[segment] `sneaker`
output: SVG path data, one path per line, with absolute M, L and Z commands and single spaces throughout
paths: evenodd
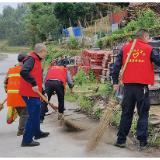
M 24 131 L 18 131 L 17 134 L 17 136 L 24 135 Z
M 30 143 L 22 141 L 21 146 L 24 147 L 32 147 L 40 145 L 40 143 L 35 141 L 30 142 Z
M 139 148 L 142 149 L 146 149 L 147 143 L 148 142 L 140 142 Z
M 39 135 L 34 137 L 35 140 L 38 139 L 46 137 L 51 133 L 47 132 L 41 132 L 41 134 L 39 134 Z
M 52 111 L 49 111 L 45 113 L 45 116 L 52 114 Z
M 114 144 L 116 146 L 121 147 L 125 147 L 127 145 L 124 143 L 119 143 L 117 139 Z

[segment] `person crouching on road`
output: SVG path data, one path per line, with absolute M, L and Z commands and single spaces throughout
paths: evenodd
M 74 85 L 73 86 L 72 80 L 70 74 L 70 73 L 67 68 L 64 67 L 64 62 L 62 58 L 59 62 L 58 66 L 54 66 L 50 67 L 46 74 L 44 78 L 45 86 L 45 90 L 48 96 L 48 100 L 50 100 L 51 97 L 54 92 L 55 91 L 57 95 L 58 99 L 58 112 L 63 114 L 64 108 L 64 96 L 66 89 L 66 81 L 67 83 L 68 84 L 72 94 L 75 93 L 73 89 Z M 47 104 L 44 100 L 41 104 L 41 110 L 40 121 L 42 124 L 44 119 L 45 113 L 48 110 L 47 105 Z
M 122 113 L 120 122 L 119 131 L 117 134 L 118 138 L 114 145 L 121 147 L 125 147 L 126 142 L 126 138 L 129 132 L 132 122 L 133 114 L 136 103 L 137 105 L 137 110 L 139 117 L 137 124 L 137 138 L 140 142 L 139 149 L 145 149 L 147 145 L 147 140 L 148 134 L 147 130 L 149 113 L 150 105 L 150 101 L 148 85 L 154 85 L 154 70 L 153 61 L 156 65 L 160 66 L 160 56 L 153 48 L 153 47 L 147 44 L 149 37 L 148 30 L 144 29 L 139 29 L 136 34 L 136 43 L 129 60 L 123 75 L 123 81 L 124 87 L 123 94 L 122 109 Z M 115 63 L 113 67 L 112 74 L 113 84 L 114 90 L 118 90 L 119 87 L 118 82 L 119 73 L 122 66 L 124 66 L 128 54 L 130 50 L 133 43 L 133 39 L 129 44 L 125 44 L 118 54 Z
M 8 108 L 10 106 L 15 107 L 17 111 L 20 118 L 19 119 L 19 124 L 18 129 L 17 136 L 23 135 L 26 123 L 28 116 L 28 115 L 25 102 L 19 94 L 20 75 L 20 71 L 22 66 L 22 62 L 28 55 L 26 53 L 22 53 L 18 55 L 18 61 L 19 63 L 15 66 L 9 69 L 4 81 L 4 87 L 7 94 L 7 104 Z
M 42 132 L 40 129 L 40 108 L 41 102 L 40 97 L 37 92 L 39 90 L 48 100 L 48 97 L 42 87 L 42 73 L 41 60 L 42 60 L 46 57 L 47 53 L 47 51 L 46 47 L 43 43 L 39 43 L 35 45 L 34 50 L 29 56 L 24 59 L 22 67 L 20 73 L 21 77 L 20 82 L 20 86 L 19 93 L 22 97 L 26 104 L 27 110 L 29 116 L 26 123 L 25 130 L 25 131 L 21 145 L 23 147 L 27 147 L 25 146 L 31 147 L 40 145 L 40 143 L 32 140 L 34 136 L 34 139 L 37 139 L 49 136 L 49 132 Z

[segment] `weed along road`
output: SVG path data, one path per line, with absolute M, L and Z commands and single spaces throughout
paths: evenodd
M 89 153 L 85 152 L 87 142 L 92 135 L 93 131 L 98 123 L 98 121 L 89 118 L 85 115 L 81 113 L 74 111 L 79 107 L 76 103 L 72 103 L 65 101 L 65 106 L 66 110 L 65 110 L 64 114 L 66 118 L 71 119 L 75 122 L 88 128 L 84 131 L 67 131 L 66 129 L 59 125 L 58 116 L 56 112 L 49 106 L 48 107 L 52 114 L 45 116 L 45 121 L 41 124 L 41 130 L 43 131 L 50 132 L 50 135 L 48 137 L 37 140 L 41 145 L 34 147 L 21 147 L 22 136 L 17 136 L 19 117 L 11 124 L 7 124 L 6 120 L 8 108 L 4 103 L 4 108 L 0 112 L 0 157 L 6 158 L 7 157 L 40 157 L 44 158 L 46 157 L 68 158 L 70 157 L 81 158 L 108 157 L 156 157 L 156 155 L 150 154 L 145 151 L 141 152 L 137 151 L 137 147 L 128 137 L 127 144 L 128 148 L 119 148 L 113 145 L 116 138 L 117 129 L 113 128 L 114 127 L 109 126 L 108 132 L 105 133 L 101 141 L 98 146 L 94 150 Z M 6 92 L 5 94 L 3 82 L 9 68 L 13 66 L 17 63 L 17 54 L 4 54 L 8 56 L 0 61 L 0 104 L 4 101 L 6 97 Z M 52 103 L 57 106 L 58 102 L 56 96 L 53 96 L 51 100 Z

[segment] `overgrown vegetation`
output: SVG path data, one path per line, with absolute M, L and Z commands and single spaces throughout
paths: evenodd
M 86 78 L 85 73 L 83 69 L 81 68 L 79 72 L 77 73 L 75 78 L 74 79 L 74 83 L 76 84 L 83 85 L 81 84 L 85 84 L 89 81 L 87 81 L 87 76 Z
M 116 126 L 117 127 L 118 127 L 120 123 L 121 115 L 122 112 L 121 107 L 118 107 L 118 109 L 117 107 L 115 111 L 114 109 L 110 118 L 110 123 Z
M 153 126 L 150 124 L 148 124 L 148 132 L 149 134 L 148 141 L 151 146 L 160 146 L 160 136 L 158 135 L 157 134 L 153 129 Z M 117 107 L 119 108 L 114 109 L 110 118 L 110 123 L 118 128 L 120 124 L 122 110 L 121 107 Z M 133 137 L 136 137 L 137 122 L 138 120 L 138 114 L 135 112 L 133 116 L 132 124 L 131 127 L 130 132 Z M 149 116 L 148 121 L 151 120 L 151 116 Z
M 147 10 L 140 11 L 136 14 L 138 14 L 138 17 L 134 20 L 133 20 L 129 23 L 123 28 L 119 30 L 112 32 L 111 34 L 97 40 L 97 46 L 101 48 L 113 48 L 113 45 L 118 45 L 118 43 L 124 43 L 130 41 L 130 40 L 135 38 L 135 33 L 136 33 L 138 29 L 145 28 L 149 30 L 149 32 L 150 36 L 157 35 L 159 35 L 160 33 L 160 27 L 158 26 L 158 22 L 154 16 L 154 12 L 151 10 L 149 9 Z
M 112 95 L 114 90 L 113 91 L 113 86 L 110 82 L 109 84 L 109 81 L 107 80 L 104 85 L 104 87 L 99 89 L 99 94 L 103 94 Z
M 78 38 L 74 37 L 76 36 L 72 36 L 68 38 L 67 43 L 67 47 L 69 47 L 71 49 L 78 49 L 79 47 L 79 43 Z
M 158 22 L 154 16 L 154 12 L 149 9 L 147 10 L 140 11 L 136 14 L 138 14 L 138 17 L 134 20 L 132 20 L 125 28 L 124 26 L 124 31 L 128 33 L 128 32 L 136 30 L 136 29 L 145 28 L 147 29 L 152 28 L 158 25 Z
M 68 56 L 68 55 L 73 56 L 75 55 L 75 53 L 71 51 L 63 50 L 59 50 L 57 45 L 47 45 L 47 50 L 48 52 L 45 58 L 42 63 L 42 66 L 44 69 L 49 67 L 49 64 L 55 59 L 59 57 Z M 44 74 L 45 72 L 47 70 L 44 70 Z
M 103 116 L 103 112 L 101 108 L 98 107 L 94 109 L 95 116 L 98 118 L 101 118 Z
M 1 40 L 3 41 L 0 41 L 0 52 L 3 53 L 18 53 L 16 54 L 21 53 L 25 53 L 30 54 L 33 50 L 30 49 L 30 47 L 25 45 L 25 46 L 20 45 L 22 46 L 10 46 L 6 43 L 9 41 L 5 40 Z

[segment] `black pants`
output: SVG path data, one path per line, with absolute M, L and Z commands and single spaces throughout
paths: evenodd
M 63 114 L 64 108 L 64 87 L 63 82 L 62 82 L 58 80 L 48 80 L 45 85 L 45 91 L 48 96 L 48 101 L 49 101 L 54 91 L 56 91 L 56 92 L 58 99 L 58 112 Z M 41 112 L 40 119 L 43 120 L 44 120 L 45 112 L 47 112 L 48 111 L 47 104 L 44 100 L 41 104 Z
M 125 143 L 126 141 L 126 137 L 128 134 L 131 127 L 134 109 L 135 107 L 136 102 L 137 104 L 137 109 L 139 117 L 137 124 L 137 139 L 142 142 L 147 142 L 147 136 L 149 135 L 147 131 L 148 123 L 148 119 L 150 106 L 150 102 L 148 86 L 147 85 L 139 84 L 124 84 L 123 98 L 122 105 L 122 112 L 120 124 L 119 128 L 119 132 L 117 134 L 119 143 Z
M 26 123 L 28 116 L 27 110 L 26 107 L 16 107 L 16 109 L 20 118 L 19 119 L 19 123 L 18 130 L 19 132 L 23 132 L 25 128 Z

